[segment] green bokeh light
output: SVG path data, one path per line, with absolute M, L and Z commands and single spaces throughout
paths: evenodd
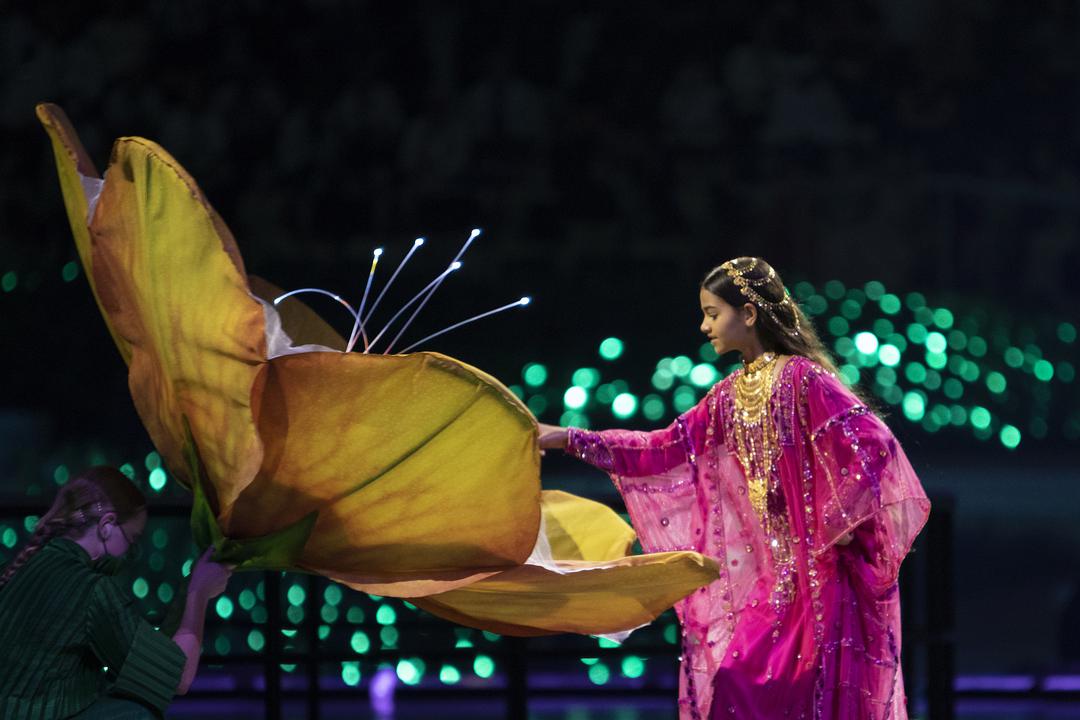
M 941 354 L 945 353 L 947 346 L 947 341 L 944 335 L 939 332 L 934 331 L 928 333 L 925 340 L 925 344 L 928 351 L 932 353 Z
M 811 316 L 816 316 L 824 313 L 828 306 L 828 302 L 822 295 L 815 294 L 807 298 L 804 304 L 804 309 L 807 314 Z
M 969 420 L 974 428 L 982 430 L 989 427 L 991 420 L 991 414 L 986 408 L 979 406 L 972 408 L 969 414 Z
M 901 309 L 901 303 L 899 297 L 893 294 L 886 294 L 881 297 L 879 303 L 880 307 L 883 312 L 889 315 L 896 315 Z
M 254 592 L 249 589 L 245 589 L 240 592 L 238 599 L 238 603 L 243 610 L 250 611 L 256 605 L 256 597 Z
M 880 300 L 885 293 L 885 286 L 880 281 L 874 280 L 865 283 L 864 290 L 868 299 L 874 301 Z
M 681 386 L 674 391 L 673 400 L 673 405 L 676 411 L 680 413 L 685 412 L 693 407 L 697 402 L 697 397 L 695 391 L 690 386 Z
M 215 609 L 218 615 L 223 619 L 227 620 L 233 615 L 234 607 L 232 600 L 227 595 L 222 595 L 218 597 L 215 605 Z
M 928 332 L 925 326 L 918 323 L 912 323 L 908 325 L 906 332 L 908 338 L 912 343 L 919 344 L 923 344 L 928 336 Z
M 596 400 L 603 404 L 610 404 L 619 391 L 613 383 L 604 383 L 597 387 L 595 394 Z
M 299 606 L 303 604 L 306 598 L 306 593 L 303 587 L 298 584 L 292 584 L 287 591 L 287 599 L 290 604 L 294 606 Z
M 599 384 L 601 375 L 596 368 L 587 367 L 578 369 L 573 373 L 572 380 L 573 385 L 588 389 L 594 388 Z
M 371 644 L 368 636 L 364 631 L 358 630 L 352 633 L 350 640 L 350 646 L 355 653 L 359 654 L 365 654 L 370 650 Z
M 657 369 L 651 378 L 652 386 L 658 390 L 665 391 L 671 388 L 675 381 L 673 373 L 668 369 Z
M 939 370 L 945 368 L 948 362 L 948 358 L 946 354 L 936 352 L 928 351 L 925 358 L 927 366 Z
M 1001 394 L 1007 389 L 1007 382 L 1004 375 L 996 371 L 992 371 L 987 374 L 985 382 L 988 389 L 995 394 Z
M 609 337 L 601 342 L 599 349 L 599 354 L 602 359 L 609 361 L 613 361 L 619 358 L 624 353 L 624 344 L 620 339 L 613 337 Z
M 851 299 L 847 299 L 842 302 L 840 308 L 841 315 L 848 321 L 852 321 L 859 318 L 862 312 L 862 306 L 858 301 Z
M 1036 378 L 1043 382 L 1048 382 L 1053 378 L 1054 372 L 1054 367 L 1048 360 L 1039 360 L 1034 365 L 1033 371 Z
M 399 679 L 407 685 L 415 685 L 419 683 L 422 678 L 422 662 L 418 659 L 415 658 L 411 659 L 403 659 L 399 661 L 396 667 L 396 673 Z
M 0 279 L 0 288 L 2 288 L 4 292 L 11 292 L 16 288 L 18 280 L 17 274 L 13 271 L 7 271 Z
M 642 403 L 642 412 L 646 419 L 653 421 L 659 420 L 664 414 L 666 410 L 663 400 L 659 395 L 651 394 L 644 397 Z
M 880 346 L 878 353 L 878 358 L 882 364 L 890 367 L 894 367 L 898 365 L 901 359 L 901 352 L 895 345 L 886 343 Z
M 627 393 L 621 393 L 614 398 L 612 405 L 612 411 L 615 416 L 620 419 L 626 419 L 632 417 L 636 412 L 638 405 L 638 400 L 633 394 Z
M 146 598 L 149 592 L 149 585 L 146 579 L 139 577 L 133 581 L 132 588 L 132 592 L 137 598 L 141 599 Z
M 563 397 L 564 406 L 569 409 L 576 410 L 583 408 L 586 404 L 588 400 L 588 394 L 585 388 L 575 385 L 566 390 Z
M 150 486 L 154 491 L 159 492 L 164 488 L 167 480 L 167 476 L 165 472 L 161 467 L 158 467 L 149 472 L 148 482 Z
M 524 381 L 528 386 L 537 387 L 542 385 L 546 382 L 548 375 L 547 367 L 539 363 L 530 363 L 523 368 L 522 375 Z
M 446 685 L 454 685 L 461 681 L 461 675 L 457 668 L 452 665 L 443 665 L 440 671 L 439 678 L 442 683 Z
M 999 436 L 1001 442 L 1007 449 L 1014 449 L 1020 444 L 1021 438 L 1021 433 L 1016 427 L 1007 424 L 1002 427 Z
M 902 407 L 904 414 L 909 420 L 918 421 L 922 419 L 925 413 L 926 399 L 922 393 L 917 391 L 910 391 L 904 395 Z
M 860 380 L 860 372 L 855 366 L 848 364 L 844 364 L 839 368 L 841 379 L 849 385 L 856 385 Z
M 359 663 L 355 662 L 343 662 L 341 676 L 343 681 L 346 685 L 354 687 L 360 684 L 361 678 L 361 673 Z
M 389 605 L 384 604 L 380 605 L 376 613 L 376 622 L 381 625 L 393 625 L 396 621 L 397 618 L 395 609 Z
M 598 662 L 589 668 L 588 675 L 591 682 L 597 685 L 604 685 L 610 680 L 610 671 L 607 666 L 607 665 L 601 662 Z
M 590 428 L 590 421 L 586 414 L 574 411 L 568 411 L 560 414 L 559 425 L 566 427 L 575 427 L 585 429 Z
M 73 261 L 69 261 L 62 267 L 61 274 L 62 280 L 65 282 L 70 282 L 76 279 L 79 273 L 79 267 L 77 263 Z
M 489 678 L 494 674 L 495 668 L 495 663 L 489 656 L 483 655 L 479 655 L 474 659 L 473 666 L 473 672 L 479 677 L 484 679 Z
M 954 316 L 952 312 L 945 308 L 939 308 L 933 311 L 933 321 L 936 326 L 942 329 L 948 329 L 952 327 L 954 322 Z
M 854 337 L 854 342 L 858 351 L 864 354 L 869 355 L 877 352 L 879 345 L 878 338 L 872 333 L 866 331 L 857 333 Z
M 251 650 L 258 652 L 262 651 L 265 646 L 265 637 L 262 632 L 257 628 L 251 630 L 248 634 L 247 639 L 247 643 Z
M 693 361 L 688 356 L 677 356 L 671 360 L 670 366 L 670 370 L 676 377 L 683 378 L 687 377 L 693 369 Z
M 711 387 L 718 379 L 718 373 L 716 369 L 712 364 L 702 363 L 693 367 L 689 376 L 690 382 L 699 387 L 706 388 Z
M 844 336 L 848 334 L 850 330 L 850 326 L 848 322 L 845 318 L 838 316 L 832 316 L 827 323 L 827 327 L 830 333 L 835 336 Z
M 1077 335 L 1077 329 L 1072 323 L 1066 322 L 1061 322 L 1057 328 L 1057 336 L 1062 342 L 1070 344 L 1076 341 Z
M 621 665 L 622 674 L 626 677 L 632 679 L 641 677 L 644 673 L 645 669 L 645 662 L 643 658 L 631 655 L 623 658 Z

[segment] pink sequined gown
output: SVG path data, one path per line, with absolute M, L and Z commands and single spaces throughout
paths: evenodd
M 929 502 L 900 445 L 883 422 L 837 379 L 808 359 L 794 356 L 781 369 L 769 404 L 781 450 L 772 468 L 765 519 L 752 510 L 741 464 L 726 442 L 735 419 L 732 375 L 713 387 L 703 400 L 667 428 L 655 432 L 571 430 L 568 450 L 609 473 L 620 491 L 645 551 L 695 550 L 716 558 L 722 571 L 716 581 L 675 605 L 682 624 L 683 646 L 679 705 L 681 718 L 798 719 L 899 719 L 907 718 L 899 660 L 900 626 L 897 579 L 900 564 L 928 516 Z M 849 545 L 836 544 L 849 531 L 856 535 Z

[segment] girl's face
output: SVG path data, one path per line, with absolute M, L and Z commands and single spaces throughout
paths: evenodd
M 118 558 L 130 554 L 141 538 L 147 522 L 147 514 L 145 510 L 138 513 L 133 517 L 123 523 L 116 522 L 114 513 L 113 520 L 109 521 L 107 513 L 104 523 L 112 526 L 110 532 L 101 534 L 105 536 L 102 541 L 104 553 Z
M 701 287 L 699 295 L 703 318 L 700 329 L 708 338 L 713 347 L 720 356 L 731 351 L 742 351 L 754 331 L 755 313 L 746 306 L 735 308 L 718 296 Z

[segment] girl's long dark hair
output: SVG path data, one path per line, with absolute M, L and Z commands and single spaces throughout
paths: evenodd
M 146 499 L 139 489 L 121 472 L 112 467 L 98 466 L 84 470 L 59 490 L 51 507 L 39 520 L 31 537 L 0 574 L 0 588 L 6 585 L 15 574 L 29 559 L 53 538 L 76 534 L 95 523 L 106 513 L 115 512 L 119 523 L 126 522 L 146 508 Z

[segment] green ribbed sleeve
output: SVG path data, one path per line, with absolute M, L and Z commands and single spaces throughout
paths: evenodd
M 110 694 L 135 698 L 162 711 L 168 706 L 179 684 L 186 659 L 185 654 L 172 640 L 156 630 L 134 612 L 134 597 L 112 577 L 101 577 L 94 587 L 91 596 L 86 629 L 89 647 L 103 665 L 109 668 L 108 674 L 111 680 Z
M 71 717 L 109 694 L 131 698 L 150 708 L 165 709 L 178 686 L 186 659 L 183 651 L 165 634 L 159 633 L 137 614 L 133 597 L 120 580 L 96 572 L 86 551 L 68 539 L 53 539 L 30 559 L 0 591 L 0 720 L 43 720 Z

